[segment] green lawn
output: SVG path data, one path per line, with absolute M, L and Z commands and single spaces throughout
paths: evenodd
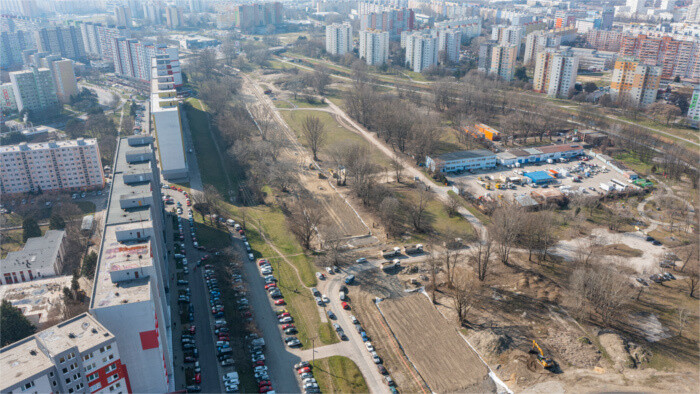
M 190 98 L 186 101 L 191 104 L 186 111 L 199 165 L 203 183 L 213 185 L 224 196 L 228 195 L 228 183 L 212 137 L 209 128 L 209 119 L 200 100 L 194 98 Z
M 618 160 L 626 165 L 636 172 L 643 176 L 645 176 L 651 173 L 652 164 L 647 163 L 643 162 L 629 152 L 624 152 L 614 156 L 614 159 Z
M 340 356 L 330 356 L 332 357 L 315 360 L 313 364 L 313 373 L 318 382 L 321 393 L 365 393 L 369 391 L 367 384 L 359 369 L 353 361 L 346 357 Z
M 275 100 L 274 103 L 277 108 L 288 109 L 294 108 L 290 101 L 277 99 L 279 100 Z
M 375 164 L 384 167 L 390 167 L 390 162 L 389 158 L 379 151 L 371 147 L 370 143 L 361 136 L 347 129 L 339 124 L 329 112 L 300 110 L 298 111 L 284 111 L 282 114 L 288 124 L 296 133 L 302 144 L 308 148 L 308 146 L 302 133 L 302 125 L 306 116 L 313 116 L 318 117 L 328 133 L 325 143 L 320 149 L 319 155 L 322 160 L 331 160 L 327 152 L 331 152 L 334 146 L 346 146 L 352 144 L 358 144 L 369 147 L 372 153 L 372 159 Z
M 17 230 L 13 230 L 3 231 L 2 238 L 2 242 L 0 250 L 0 257 L 4 258 L 8 254 L 6 253 L 17 251 L 22 249 L 24 245 L 22 238 L 23 231 L 21 228 Z M 41 231 L 43 236 L 48 229 L 48 226 L 40 226 Z
M 196 235 L 199 244 L 207 248 L 218 249 L 222 249 L 231 245 L 231 238 L 226 228 L 213 226 L 209 221 L 202 217 L 198 212 L 193 210 L 194 214 Z

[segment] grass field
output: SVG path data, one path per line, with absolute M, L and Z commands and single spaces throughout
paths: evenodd
M 302 123 L 307 116 L 313 116 L 318 117 L 325 128 L 327 135 L 325 143 L 320 149 L 319 155 L 322 160 L 331 160 L 328 154 L 334 146 L 346 146 L 352 144 L 357 144 L 368 147 L 372 153 L 372 159 L 375 164 L 382 167 L 389 167 L 390 161 L 384 154 L 377 150 L 372 148 L 368 141 L 359 135 L 352 132 L 339 124 L 330 113 L 320 111 L 300 110 L 298 111 L 284 111 L 282 114 L 288 124 L 296 133 L 299 139 L 304 146 L 308 148 L 308 145 L 302 133 Z
M 208 116 L 200 100 L 194 98 L 190 98 L 186 101 L 191 104 L 186 111 L 201 174 L 203 183 L 213 185 L 224 196 L 228 195 L 228 183 L 213 140 L 211 136 Z
M 624 244 L 610 244 L 602 247 L 602 253 L 605 255 L 617 256 L 626 257 L 640 257 L 644 254 L 641 250 L 632 248 Z
M 22 238 L 23 229 L 19 229 L 17 230 L 8 230 L 2 232 L 2 243 L 0 253 L 0 257 L 4 258 L 8 254 L 6 253 L 17 251 L 22 249 L 24 245 Z M 48 225 L 40 226 L 42 236 L 48 229 Z
M 354 362 L 348 358 L 341 356 L 332 356 L 330 357 L 317 360 L 312 364 L 313 368 L 313 373 L 318 383 L 322 393 L 365 393 L 370 391 L 360 371 Z

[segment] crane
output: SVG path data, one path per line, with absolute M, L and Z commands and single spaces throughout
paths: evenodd
M 545 355 L 542 349 L 534 339 L 532 342 L 532 348 L 530 352 L 535 354 L 539 363 L 545 368 L 549 368 L 553 367 L 554 363 L 552 359 L 546 356 Z

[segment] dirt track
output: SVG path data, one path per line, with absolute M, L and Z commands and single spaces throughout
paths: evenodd
M 495 384 L 488 375 L 488 369 L 458 333 L 431 304 L 427 297 L 421 294 L 414 294 L 403 298 L 383 300 L 378 305 L 406 354 L 433 392 L 496 392 Z

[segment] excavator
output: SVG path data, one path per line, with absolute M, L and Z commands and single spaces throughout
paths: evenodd
M 545 355 L 542 349 L 534 339 L 532 345 L 530 352 L 536 355 L 537 361 L 540 365 L 546 369 L 551 369 L 554 365 L 553 360 Z

